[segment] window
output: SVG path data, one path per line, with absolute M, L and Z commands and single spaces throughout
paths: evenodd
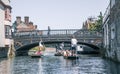
M 112 24 L 111 27 L 111 39 L 114 39 L 115 37 L 115 24 Z
M 112 29 L 111 34 L 111 38 L 114 39 L 115 37 L 115 29 Z
M 9 25 L 5 25 L 5 38 L 11 38 L 11 29 Z
M 10 21 L 11 21 L 11 10 L 7 8 L 5 10 L 5 20 Z

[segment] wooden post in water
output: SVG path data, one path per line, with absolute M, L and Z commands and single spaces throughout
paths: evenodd
M 15 51 L 14 44 L 12 43 L 9 48 L 8 53 L 8 57 L 11 58 L 15 56 Z

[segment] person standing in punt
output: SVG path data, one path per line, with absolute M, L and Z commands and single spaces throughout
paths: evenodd
M 76 38 L 74 37 L 76 36 L 72 36 L 71 43 L 71 45 L 72 55 L 74 55 L 76 51 L 77 43 L 78 42 Z

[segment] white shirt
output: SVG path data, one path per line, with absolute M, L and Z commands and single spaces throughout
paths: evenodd
M 39 46 L 43 46 L 41 40 L 39 43 Z
M 77 39 L 73 38 L 72 37 L 71 42 L 72 46 L 77 45 L 77 41 L 78 43 Z

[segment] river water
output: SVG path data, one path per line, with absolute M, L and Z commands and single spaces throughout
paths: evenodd
M 97 56 L 98 57 L 94 56 L 88 56 L 84 55 L 79 58 L 80 59 L 74 60 L 69 60 L 65 59 L 61 56 L 54 56 L 54 54 L 52 53 L 48 53 L 46 54 L 41 58 L 32 58 L 29 56 L 21 56 L 10 59 L 5 58 L 1 58 L 0 61 L 0 74 L 120 74 L 120 65 L 108 60 L 102 59 L 101 57 Z

